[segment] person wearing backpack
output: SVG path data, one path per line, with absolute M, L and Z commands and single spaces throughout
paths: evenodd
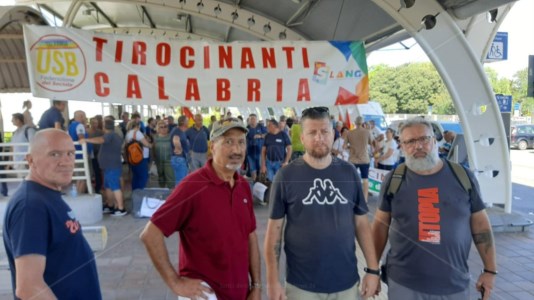
M 17 129 L 13 133 L 11 140 L 11 143 L 29 143 L 33 138 L 36 132 L 35 128 L 25 124 L 24 117 L 23 113 L 16 113 L 12 115 L 12 123 Z M 23 170 L 28 169 L 27 165 L 23 163 L 26 159 L 26 155 L 28 151 L 28 145 L 18 145 L 12 147 L 13 152 L 21 153 L 19 154 L 13 155 L 13 161 L 14 163 L 12 167 L 15 170 Z M 25 173 L 19 173 L 16 175 L 20 178 L 27 176 Z
M 472 172 L 458 164 L 440 159 L 438 153 L 438 146 L 430 122 L 419 117 L 406 121 L 400 131 L 400 143 L 405 155 L 406 161 L 387 175 L 383 183 L 379 197 L 380 204 L 376 212 L 372 228 L 377 257 L 381 257 L 388 239 L 391 247 L 387 255 L 384 269 L 388 287 L 388 296 L 389 300 L 404 299 L 427 299 L 456 300 L 472 299 L 470 283 L 470 275 L 467 263 L 472 241 L 474 242 L 484 266 L 475 285 L 477 290 L 483 294 L 482 300 L 489 300 L 497 274 L 496 255 L 491 226 L 481 196 L 478 183 Z
M 145 188 L 148 180 L 148 174 L 149 150 L 152 146 L 145 137 L 140 128 L 140 124 L 138 120 L 131 120 L 127 126 L 127 133 L 125 137 L 125 151 L 126 159 L 132 170 L 132 191 Z M 140 150 L 142 150 L 142 158 L 138 159 L 141 155 Z

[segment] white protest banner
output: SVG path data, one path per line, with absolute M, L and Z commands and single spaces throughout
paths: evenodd
M 149 36 L 130 36 L 99 33 L 69 28 L 41 26 L 24 26 L 24 34 L 31 87 L 34 96 L 61 100 L 81 100 L 133 104 L 189 106 L 210 106 L 301 107 L 322 105 L 327 106 L 366 103 L 368 99 L 368 78 L 365 51 L 362 42 L 292 41 L 215 43 L 204 41 L 188 41 Z

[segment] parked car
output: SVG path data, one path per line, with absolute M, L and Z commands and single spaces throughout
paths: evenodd
M 511 148 L 517 148 L 520 150 L 525 150 L 528 148 L 534 148 L 534 125 L 515 125 L 511 127 L 511 140 L 510 144 Z

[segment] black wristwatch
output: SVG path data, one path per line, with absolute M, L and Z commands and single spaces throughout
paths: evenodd
M 497 273 L 499 272 L 490 270 L 486 269 L 483 269 L 484 274 L 485 273 L 489 273 L 495 275 L 499 274 Z
M 366 268 L 368 267 L 364 267 L 364 272 L 378 276 L 380 276 L 380 271 L 378 268 L 377 270 Z

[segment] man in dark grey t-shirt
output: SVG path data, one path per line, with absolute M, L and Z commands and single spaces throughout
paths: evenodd
M 361 181 L 354 166 L 331 155 L 334 133 L 330 123 L 328 109 L 323 107 L 316 107 L 303 110 L 301 140 L 306 152 L 302 157 L 292 162 L 278 172 L 274 179 L 270 196 L 270 218 L 268 222 L 264 248 L 267 271 L 267 283 L 269 299 L 283 299 L 284 295 L 289 299 L 305 300 L 310 299 L 359 299 L 360 295 L 367 298 L 375 295 L 379 282 L 378 262 L 376 258 L 367 215 L 368 209 L 362 193 Z M 280 283 L 278 265 L 282 240 L 282 231 L 284 219 L 286 223 L 284 235 L 285 250 L 287 261 L 287 274 L 285 290 Z M 355 234 L 366 260 L 368 273 L 359 285 L 356 256 Z
M 484 269 L 476 284 L 477 290 L 483 292 L 483 300 L 489 299 L 496 275 L 496 257 L 491 227 L 484 205 L 481 199 L 478 184 L 471 171 L 466 170 L 473 189 L 470 193 L 464 189 L 450 166 L 439 158 L 437 144 L 434 137 L 431 123 L 421 118 L 414 118 L 405 122 L 400 132 L 400 143 L 405 154 L 407 169 L 398 191 L 392 196 L 386 195 L 388 183 L 383 185 L 380 195 L 381 203 L 377 210 L 373 224 L 373 235 L 377 257 L 381 257 L 389 237 L 391 248 L 387 256 L 388 298 L 392 300 L 401 299 L 426 299 L 459 300 L 471 299 L 469 286 L 470 278 L 467 261 L 473 239 L 484 265 Z M 393 171 L 383 181 L 390 182 Z

